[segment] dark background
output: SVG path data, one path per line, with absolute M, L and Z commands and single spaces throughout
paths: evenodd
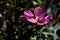
M 55 11 L 60 8 L 59 5 L 60 7 L 60 0 L 0 0 L 0 40 L 29 40 L 31 36 L 31 35 L 35 34 L 31 31 L 33 30 L 27 26 L 31 26 L 28 24 L 29 25 L 24 25 L 24 24 L 19 22 L 20 20 L 20 16 L 24 14 L 24 12 L 23 14 L 24 10 L 28 9 L 32 11 L 33 11 L 36 6 L 40 6 L 45 10 L 47 10 L 50 6 L 51 8 L 51 13 L 53 16 L 53 23 L 52 21 L 53 25 L 53 26 L 57 24 L 59 21 L 59 17 L 58 17 L 60 13 L 58 12 L 60 11 Z M 36 4 L 33 3 L 36 2 Z

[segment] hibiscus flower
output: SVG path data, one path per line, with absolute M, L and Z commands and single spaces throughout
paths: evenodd
M 24 13 L 25 14 L 19 17 L 22 18 L 23 21 L 25 21 L 25 23 L 29 22 L 39 25 L 45 25 L 50 23 L 52 19 L 52 15 L 50 14 L 46 15 L 46 12 L 40 7 L 36 7 L 34 10 L 34 14 L 29 10 L 25 10 Z

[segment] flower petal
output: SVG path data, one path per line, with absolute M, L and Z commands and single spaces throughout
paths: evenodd
M 43 19 L 39 21 L 40 22 L 36 24 L 40 25 L 45 25 L 49 23 L 49 21 L 48 20 L 43 18 Z
M 37 25 L 45 25 L 43 23 L 37 22 Z
M 52 15 L 50 14 L 48 14 L 44 19 L 44 21 L 45 19 L 44 24 L 46 24 L 50 23 L 52 19 Z
M 26 23 L 24 24 L 28 23 L 27 19 L 22 15 L 21 17 L 20 15 L 19 23 Z
M 27 20 L 32 23 L 36 23 L 37 22 L 35 18 L 34 20 L 34 16 L 30 10 L 26 11 L 24 11 L 24 15 Z
M 48 21 L 51 21 L 53 18 L 51 14 L 48 14 L 44 19 Z
M 36 19 L 32 18 L 27 18 L 28 21 L 32 23 L 36 23 L 37 22 Z
M 42 20 L 45 14 L 45 11 L 40 7 L 36 7 L 34 11 L 35 15 L 35 19 L 37 17 L 39 17 L 39 20 Z
M 44 23 L 45 26 L 47 24 L 50 23 L 49 21 L 45 20 Z
M 24 16 L 27 17 L 34 17 L 33 13 L 29 10 L 25 11 L 24 12 Z
M 37 22 L 37 25 L 45 25 L 49 23 L 47 20 L 42 21 L 44 22 Z

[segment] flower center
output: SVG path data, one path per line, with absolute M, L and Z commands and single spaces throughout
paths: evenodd
M 39 19 L 38 15 L 36 18 L 37 22 Z

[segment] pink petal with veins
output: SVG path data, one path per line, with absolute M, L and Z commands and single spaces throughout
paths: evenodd
M 34 18 L 39 17 L 39 20 L 42 20 L 45 14 L 45 11 L 40 7 L 36 7 L 34 11 L 35 16 L 36 17 Z
M 37 22 L 37 25 L 45 25 L 43 23 Z
M 32 23 L 36 23 L 37 22 L 36 19 L 32 18 L 27 18 L 28 21 Z
M 49 14 L 44 18 L 47 19 L 53 19 L 52 15 L 50 14 Z
M 27 17 L 34 17 L 33 13 L 29 10 L 25 11 L 24 12 L 24 16 Z
M 32 23 L 36 23 L 37 22 L 35 18 L 34 20 L 34 16 L 30 10 L 26 11 L 24 11 L 24 15 L 27 20 Z

